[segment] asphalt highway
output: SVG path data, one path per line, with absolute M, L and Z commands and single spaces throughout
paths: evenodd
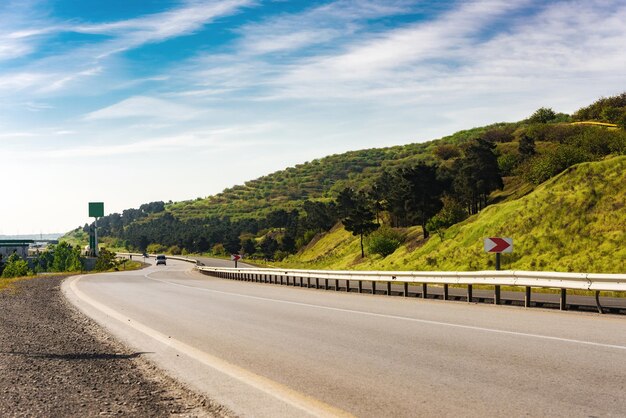
M 191 271 L 192 264 L 168 260 L 168 266 L 154 266 L 138 271 L 83 276 L 64 282 L 64 292 L 74 304 L 135 350 L 144 354 L 167 372 L 243 416 L 394 416 L 623 416 L 626 412 L 626 317 L 601 315 L 593 313 L 566 312 L 482 304 L 451 303 L 413 298 L 390 298 L 386 296 L 337 292 L 219 279 Z

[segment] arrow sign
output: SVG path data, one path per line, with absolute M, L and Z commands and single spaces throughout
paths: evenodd
M 241 255 L 237 254 L 232 254 L 231 257 L 231 261 L 237 261 L 241 259 L 242 257 Z
M 497 253 L 512 253 L 513 249 L 513 238 L 504 238 L 492 237 L 484 239 L 484 249 L 486 252 Z

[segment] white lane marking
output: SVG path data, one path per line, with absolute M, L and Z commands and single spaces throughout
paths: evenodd
M 77 282 L 85 276 L 76 276 L 69 279 L 69 287 L 75 296 L 99 311 L 124 324 L 133 328 L 159 342 L 176 350 L 214 369 L 253 387 L 298 409 L 317 417 L 354 417 L 350 413 L 334 407 L 314 398 L 296 391 L 284 385 L 235 365 L 157 331 L 143 324 L 129 318 L 109 307 L 91 298 L 77 288 Z
M 203 288 L 150 277 L 150 273 L 144 275 L 147 279 L 162 282 L 172 285 L 190 288 L 202 291 L 265 301 L 320 309 L 332 311 L 370 316 L 389 319 L 401 320 L 419 323 L 486 332 L 509 335 L 555 341 L 615 349 L 626 350 L 626 346 L 602 343 L 557 337 L 545 335 L 503 330 L 490 328 L 467 325 L 408 317 L 376 313 L 340 308 L 304 303 L 242 294 Z

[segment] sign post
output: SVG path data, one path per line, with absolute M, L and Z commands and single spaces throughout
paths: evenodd
M 501 253 L 512 253 L 513 249 L 513 242 L 512 238 L 507 238 L 491 237 L 484 239 L 484 251 L 491 253 L 495 253 L 496 258 L 495 263 L 495 267 L 497 271 L 501 270 Z M 494 285 L 494 304 L 500 304 L 501 292 L 500 285 Z
M 92 251 L 97 258 L 99 252 L 98 249 L 98 234 L 97 229 L 98 231 L 97 222 L 98 218 L 104 216 L 104 202 L 89 202 L 89 216 L 95 218 L 94 225 L 94 235 Z
M 238 254 L 231 254 L 231 261 L 234 261 L 235 265 L 235 268 L 237 268 L 237 264 L 238 260 L 242 259 L 242 256 Z

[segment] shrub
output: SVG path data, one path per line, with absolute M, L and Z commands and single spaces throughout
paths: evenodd
M 217 243 L 212 247 L 211 252 L 213 255 L 222 256 L 226 255 L 227 254 L 225 249 L 222 243 Z
M 445 196 L 442 198 L 443 208 L 432 218 L 431 218 L 427 224 L 427 228 L 430 232 L 437 233 L 441 240 L 444 238 L 443 231 L 449 227 L 463 220 L 467 217 L 467 211 L 462 204 L 455 199 L 449 196 Z
M 110 251 L 105 248 L 101 248 L 98 255 L 95 266 L 95 270 L 100 271 L 106 271 L 112 269 L 118 265 L 116 258 L 116 254 Z
M 28 263 L 20 258 L 17 254 L 11 254 L 8 258 L 4 269 L 2 273 L 2 278 L 9 278 L 26 276 L 32 274 L 32 273 L 28 267 Z
M 461 154 L 459 149 L 457 146 L 450 144 L 441 144 L 435 148 L 434 153 L 436 157 L 442 160 L 447 160 L 460 157 Z
M 403 234 L 387 226 L 384 226 L 371 233 L 368 239 L 368 244 L 367 244 L 369 252 L 376 254 L 380 254 L 382 257 L 386 257 L 396 251 L 404 241 L 404 237 Z
M 153 254 L 162 253 L 166 252 L 167 248 L 163 245 L 157 243 L 153 243 L 148 245 L 146 250 L 149 254 Z
M 571 166 L 582 162 L 595 160 L 592 156 L 581 149 L 570 145 L 566 145 L 559 147 L 544 154 L 531 158 L 527 163 L 522 165 L 521 172 L 522 176 L 528 181 L 534 184 L 539 184 L 547 180 Z
M 175 245 L 173 245 L 168 248 L 166 252 L 172 255 L 181 255 L 182 250 L 181 249 L 179 246 Z M 159 251 L 157 252 L 161 252 L 163 251 Z
M 514 154 L 504 154 L 498 157 L 498 166 L 502 175 L 504 176 L 508 176 L 512 175 L 513 171 L 517 166 L 519 162 L 519 157 Z
M 554 120 L 556 117 L 556 113 L 550 108 L 542 107 L 535 111 L 529 119 L 530 122 L 537 123 L 547 123 Z

